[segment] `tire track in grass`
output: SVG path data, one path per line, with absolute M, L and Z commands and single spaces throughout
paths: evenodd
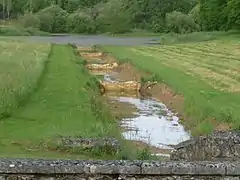
M 218 59 L 219 60 L 209 58 L 209 56 L 205 56 L 201 57 L 201 55 L 197 54 L 197 56 L 190 56 L 187 54 L 183 53 L 183 54 L 180 53 L 175 55 L 179 60 L 183 60 L 182 59 L 178 57 L 182 57 L 184 58 L 183 61 L 187 61 L 193 64 L 194 65 L 196 65 L 210 69 L 211 69 L 217 73 L 220 74 L 228 76 L 233 79 L 234 79 L 239 82 L 240 80 L 240 69 L 239 71 L 236 67 L 239 65 L 232 66 L 229 66 L 229 62 L 224 63 L 224 65 L 220 64 L 213 63 L 214 61 L 216 62 L 220 60 Z M 157 52 L 161 52 L 166 55 L 168 55 L 171 57 L 175 57 L 169 52 L 171 51 L 157 51 Z M 156 53 L 156 51 L 155 51 L 151 49 L 150 51 L 152 54 Z M 220 61 L 223 62 L 222 58 Z M 148 49 L 144 51 L 149 51 Z M 187 51 L 186 53 L 188 53 Z M 192 60 L 193 59 L 195 60 Z
M 181 44 L 181 47 L 192 48 L 196 49 L 197 50 L 203 50 L 207 52 L 223 53 L 223 51 L 225 55 L 229 56 L 233 55 L 238 56 L 240 55 L 240 43 L 230 42 L 219 41 L 204 43 L 199 43 L 194 46 L 191 46 L 187 44 Z
M 198 54 L 194 56 L 194 54 L 190 55 L 186 52 L 182 51 L 177 54 L 173 54 L 172 51 L 164 49 L 159 50 L 158 48 L 157 51 L 158 52 L 162 52 L 161 56 L 168 55 L 172 58 L 172 57 L 177 56 L 178 58 L 180 57 L 185 61 L 194 62 L 194 64 L 196 64 L 198 63 L 200 67 L 203 64 L 214 70 L 216 70 L 217 73 L 224 75 L 230 76 L 231 78 L 236 80 L 239 81 L 240 77 L 239 71 L 240 73 L 240 71 L 237 67 L 240 67 L 240 63 L 239 66 L 237 65 L 239 64 L 229 65 L 229 63 L 231 61 L 225 61 L 225 59 L 217 59 L 210 56 L 203 56 L 200 54 Z M 152 54 L 156 53 L 157 52 L 151 49 L 147 49 L 144 51 L 151 51 Z M 219 60 L 221 64 L 219 64 Z M 218 63 L 215 63 L 216 62 Z
M 231 59 L 226 61 L 226 60 L 222 58 L 218 59 L 214 58 L 210 56 L 203 56 L 200 54 L 195 54 L 189 55 L 189 52 L 181 51 L 176 55 L 185 57 L 187 58 L 183 60 L 190 59 L 196 63 L 194 64 L 198 63 L 200 67 L 202 64 L 206 64 L 206 67 L 208 64 L 208 67 L 213 69 L 214 70 L 218 73 L 229 76 L 234 79 L 238 81 L 240 80 L 240 69 L 237 67 L 240 67 L 240 62 L 238 63 L 234 63 Z M 152 53 L 161 52 L 165 53 L 170 51 L 161 51 L 158 50 L 154 51 L 153 52 L 151 48 Z M 220 63 L 222 64 L 219 64 Z
M 211 61 L 212 60 L 218 62 L 219 58 L 220 58 L 222 63 L 226 63 L 225 65 L 233 68 L 237 66 L 240 66 L 240 58 L 234 56 L 234 57 L 225 56 L 219 57 L 212 55 L 210 54 L 212 53 L 205 53 L 201 51 L 197 52 L 189 51 L 188 49 L 180 48 L 168 48 L 170 47 L 164 48 L 160 48 L 156 49 L 150 47 L 147 49 L 150 49 L 155 52 L 170 52 L 176 54 L 182 54 L 184 57 L 184 55 L 189 58 L 198 58 L 199 60 L 203 58 L 210 57 L 212 57 Z M 188 54 L 183 54 L 185 52 Z M 228 63 L 231 62 L 231 64 Z M 190 48 L 193 49 L 195 48 Z M 195 55 L 197 54 L 198 56 Z M 206 58 L 208 59 L 210 58 Z
M 215 88 L 222 90 L 233 92 L 240 91 L 240 84 L 236 81 L 233 79 L 221 74 L 217 73 L 206 68 L 204 68 L 199 65 L 194 65 L 194 61 L 182 59 L 182 57 L 177 56 L 172 56 L 171 54 L 161 53 L 157 53 L 151 52 L 147 53 L 146 51 L 136 49 L 132 51 L 134 51 L 138 53 L 147 55 L 152 57 L 158 60 L 161 58 L 161 63 L 164 63 L 165 65 L 172 66 L 176 66 L 176 68 L 180 69 L 184 72 L 185 71 L 191 72 L 189 73 L 194 74 L 200 75 L 200 79 L 207 81 L 210 85 L 213 83 Z M 208 81 L 211 80 L 211 82 Z M 162 62 L 165 61 L 167 62 Z M 183 68 L 178 68 L 181 67 Z

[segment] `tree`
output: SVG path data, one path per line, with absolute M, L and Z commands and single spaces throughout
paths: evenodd
M 226 12 L 228 15 L 228 28 L 232 28 L 240 30 L 240 1 L 238 0 L 229 0 L 227 4 L 227 7 Z
M 227 14 L 225 13 L 225 9 L 227 6 L 227 0 L 200 0 L 200 1 L 199 20 L 203 30 L 211 31 L 212 30 L 220 30 L 225 28 L 227 20 Z

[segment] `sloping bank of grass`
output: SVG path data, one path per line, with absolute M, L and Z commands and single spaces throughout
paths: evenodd
M 107 51 L 121 61 L 128 61 L 140 69 L 145 71 L 152 72 L 155 78 L 159 81 L 168 85 L 176 92 L 184 95 L 184 115 L 190 118 L 183 121 L 188 127 L 192 129 L 193 134 L 198 134 L 209 133 L 215 128 L 216 124 L 221 125 L 227 123 L 233 128 L 240 129 L 240 110 L 239 73 L 235 73 L 236 69 L 239 65 L 239 55 L 235 48 L 239 47 L 238 42 L 227 39 L 223 41 L 217 41 L 211 42 L 182 44 L 167 46 L 158 46 L 146 47 L 148 46 L 135 47 L 109 46 L 101 47 L 103 51 Z
M 83 65 L 83 61 L 75 56 L 73 49 L 69 46 L 53 45 L 52 50 L 46 69 L 46 71 L 36 92 L 30 97 L 25 105 L 18 108 L 11 116 L 0 121 L 0 155 L 3 157 L 46 157 L 77 158 L 79 159 L 84 158 L 88 159 L 95 158 L 119 158 L 117 157 L 101 156 L 101 154 L 81 153 L 74 154 L 70 152 L 58 152 L 53 145 L 56 145 L 55 139 L 58 135 L 67 136 L 69 135 L 87 137 L 93 137 L 114 136 L 120 139 L 120 132 L 116 123 L 108 112 L 102 105 L 99 99 L 96 81 L 86 71 Z M 7 71 L 8 65 L 1 71 Z M 22 76 L 20 73 L 18 76 Z M 128 152 L 128 155 L 132 153 Z

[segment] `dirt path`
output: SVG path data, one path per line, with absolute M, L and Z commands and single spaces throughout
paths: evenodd
M 121 45 L 125 46 L 138 45 L 142 45 L 147 44 L 154 41 L 159 41 L 159 38 L 153 37 L 112 37 L 100 35 L 68 35 L 64 36 L 30 36 L 22 37 L 26 40 L 38 42 L 46 42 L 60 44 L 65 44 L 72 43 L 83 46 L 90 46 L 95 44 L 104 45 Z

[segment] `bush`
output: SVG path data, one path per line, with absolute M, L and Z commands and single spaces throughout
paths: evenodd
M 30 14 L 26 14 L 20 18 L 20 22 L 24 28 L 36 28 L 36 29 L 40 28 L 40 19 L 36 16 L 34 14 L 28 13 Z
M 194 20 L 196 23 L 201 23 L 198 21 L 200 21 L 199 17 L 200 19 L 199 13 L 200 15 L 200 4 L 196 4 L 194 8 L 189 12 L 189 16 L 191 16 Z
M 70 32 L 77 33 L 95 33 L 96 31 L 96 24 L 90 15 L 85 12 L 78 11 L 74 13 L 69 15 L 67 19 L 67 23 L 68 29 Z
M 171 32 L 185 34 L 183 33 L 188 33 L 196 31 L 200 30 L 199 29 L 199 25 L 195 23 L 194 19 L 192 17 L 182 13 L 180 12 L 174 11 L 171 13 L 167 13 L 166 16 L 166 25 L 167 31 Z
M 0 26 L 0 35 L 7 36 L 26 36 L 31 35 L 27 32 L 26 32 L 24 28 L 22 29 L 12 26 Z
M 66 23 L 68 15 L 68 13 L 57 5 L 53 5 L 55 6 L 48 7 L 38 12 L 37 16 L 39 17 L 40 21 L 40 30 L 52 33 L 60 33 L 67 32 L 67 28 Z
M 121 0 L 111 0 L 104 4 L 103 3 L 100 7 L 96 7 L 100 9 L 98 9 L 99 15 L 97 19 L 97 23 L 99 24 L 99 30 L 102 32 L 121 33 L 130 32 L 133 26 L 131 20 L 131 14 L 124 6 L 124 2 Z

